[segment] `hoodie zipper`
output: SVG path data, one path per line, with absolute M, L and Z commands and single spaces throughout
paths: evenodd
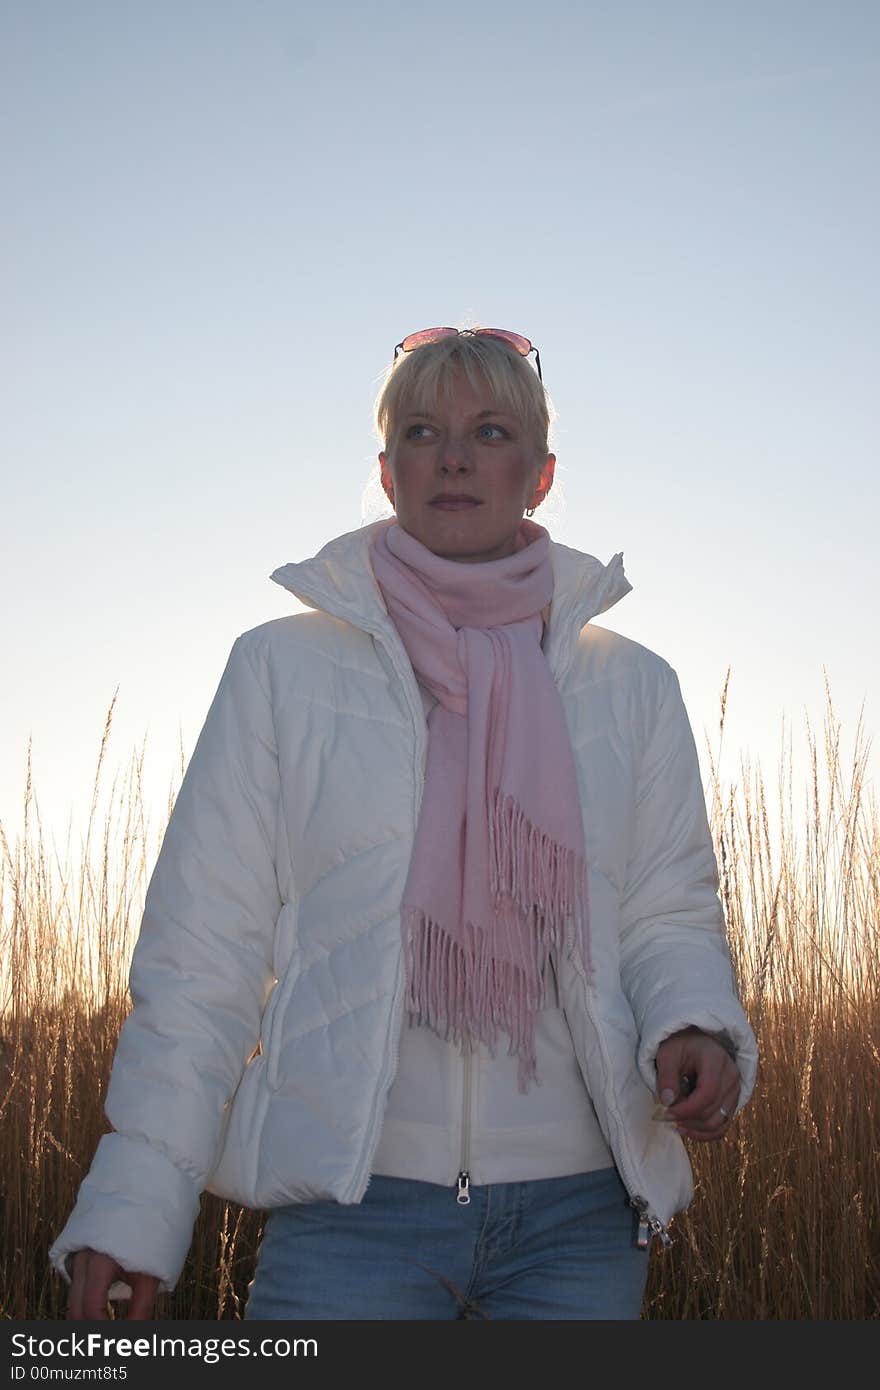
M 459 1205 L 468 1205 L 471 1199 L 470 1194 L 469 1154 L 470 1142 L 472 1065 L 472 1053 L 469 1048 L 464 1051 L 463 1058 L 464 1069 L 463 1074 L 462 1127 L 460 1161 L 460 1170 L 458 1174 L 456 1188 L 456 1200 Z

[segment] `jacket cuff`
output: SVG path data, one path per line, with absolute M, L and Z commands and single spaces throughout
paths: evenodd
M 53 1266 L 69 1284 L 70 1274 L 66 1264 L 68 1255 L 87 1247 L 113 1257 L 126 1271 L 151 1274 L 159 1279 L 159 1291 L 172 1291 L 179 1279 L 192 1239 L 192 1229 L 199 1210 L 199 1192 L 194 1180 L 148 1143 L 113 1132 L 101 1138 L 90 1170 L 80 1187 L 74 1210 L 48 1254 Z
M 745 1106 L 755 1086 L 758 1059 L 755 1039 L 744 1013 L 738 1005 L 724 1015 L 707 1009 L 704 1002 L 685 1000 L 674 1006 L 675 1011 L 671 1012 L 668 1005 L 649 1010 L 643 1028 L 638 1053 L 638 1066 L 640 1074 L 652 1093 L 656 1093 L 656 1070 L 655 1061 L 658 1048 L 667 1037 L 688 1027 L 695 1027 L 716 1039 L 734 1060 L 740 1075 L 741 1086 L 737 1112 Z

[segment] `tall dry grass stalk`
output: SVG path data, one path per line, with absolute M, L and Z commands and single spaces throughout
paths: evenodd
M 697 1196 L 689 1212 L 677 1220 L 678 1244 L 652 1268 L 647 1307 L 652 1317 L 760 1319 L 863 1319 L 880 1317 L 880 1154 L 880 823 L 875 796 L 865 781 L 870 746 L 860 717 L 849 764 L 841 758 L 841 733 L 826 675 L 826 704 L 823 747 L 807 723 L 808 780 L 802 799 L 794 797 L 792 743 L 783 736 L 776 800 L 771 806 L 760 769 L 741 759 L 739 780 L 725 785 L 709 750 L 711 821 L 734 965 L 744 1003 L 758 1038 L 761 1066 L 755 1095 L 725 1145 L 692 1147 Z M 719 742 L 723 734 L 730 671 L 721 698 Z
M 718 752 L 710 755 L 709 804 L 733 956 L 744 1002 L 758 1035 L 762 1063 L 756 1095 L 724 1145 L 692 1146 L 697 1195 L 690 1211 L 675 1222 L 673 1249 L 653 1255 L 644 1315 L 651 1318 L 864 1319 L 880 1316 L 880 970 L 880 829 L 876 803 L 864 779 L 869 746 L 860 719 L 849 764 L 841 759 L 841 729 L 828 690 L 822 745 L 807 726 L 810 778 L 803 800 L 793 790 L 791 743 L 783 741 L 776 798 L 771 807 L 760 769 L 742 760 L 737 781 L 723 782 L 718 765 L 729 684 L 722 691 Z M 127 970 L 142 911 L 147 880 L 174 798 L 153 844 L 141 794 L 144 750 L 134 755 L 120 787 L 115 779 L 99 831 L 99 796 L 114 708 L 111 704 L 100 749 L 88 829 L 75 866 L 47 846 L 33 798 L 28 761 L 23 834 L 12 849 L 0 825 L 0 1317 L 61 1318 L 67 1291 L 48 1265 L 47 1250 L 66 1218 L 105 1124 L 101 1104 L 118 1033 L 128 1008 Z M 240 1318 L 260 1234 L 261 1216 L 207 1196 L 183 1276 L 174 1294 L 159 1299 L 160 1317 Z

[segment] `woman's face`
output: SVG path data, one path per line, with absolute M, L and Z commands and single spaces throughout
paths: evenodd
M 514 553 L 516 535 L 526 508 L 538 505 L 552 485 L 555 455 L 538 456 L 519 419 L 496 407 L 488 384 L 475 390 L 461 373 L 449 400 L 438 404 L 431 413 L 407 412 L 399 418 L 390 449 L 379 454 L 382 482 L 402 528 L 438 556 L 470 564 L 499 559 Z

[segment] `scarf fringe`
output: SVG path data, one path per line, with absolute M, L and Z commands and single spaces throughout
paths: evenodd
M 547 965 L 551 957 L 557 962 L 562 952 L 581 945 L 585 968 L 590 969 L 586 869 L 584 859 L 529 823 L 514 797 L 495 794 L 490 817 L 490 884 L 495 920 L 488 926 L 465 922 L 463 944 L 417 906 L 404 911 L 404 940 L 407 971 L 407 1010 L 446 1039 L 461 1044 L 478 1038 L 495 1054 L 499 1029 L 510 1037 L 509 1055 L 519 1055 L 519 1090 L 525 1093 L 531 1080 L 539 1083 L 536 1066 L 535 1013 L 547 1000 Z M 498 954 L 503 942 L 507 957 Z
M 515 799 L 498 791 L 493 796 L 489 819 L 490 887 L 495 900 L 511 899 L 523 914 L 529 914 L 533 909 L 544 915 L 551 913 L 556 924 L 575 915 L 585 887 L 585 865 L 583 856 L 564 846 L 530 822 Z
M 545 1000 L 545 987 L 536 990 L 527 983 L 522 970 L 510 962 L 493 958 L 489 932 L 467 925 L 469 949 L 464 949 L 441 925 L 425 916 L 419 909 L 411 908 L 404 913 L 404 941 L 407 977 L 405 1005 L 413 1019 L 427 1025 L 445 1039 L 464 1046 L 481 1040 L 495 1056 L 500 1029 L 509 1036 L 508 1055 L 519 1055 L 518 1084 L 524 1094 L 530 1081 L 537 1082 L 534 1010 Z M 533 998 L 531 1010 L 522 1007 L 529 995 Z

